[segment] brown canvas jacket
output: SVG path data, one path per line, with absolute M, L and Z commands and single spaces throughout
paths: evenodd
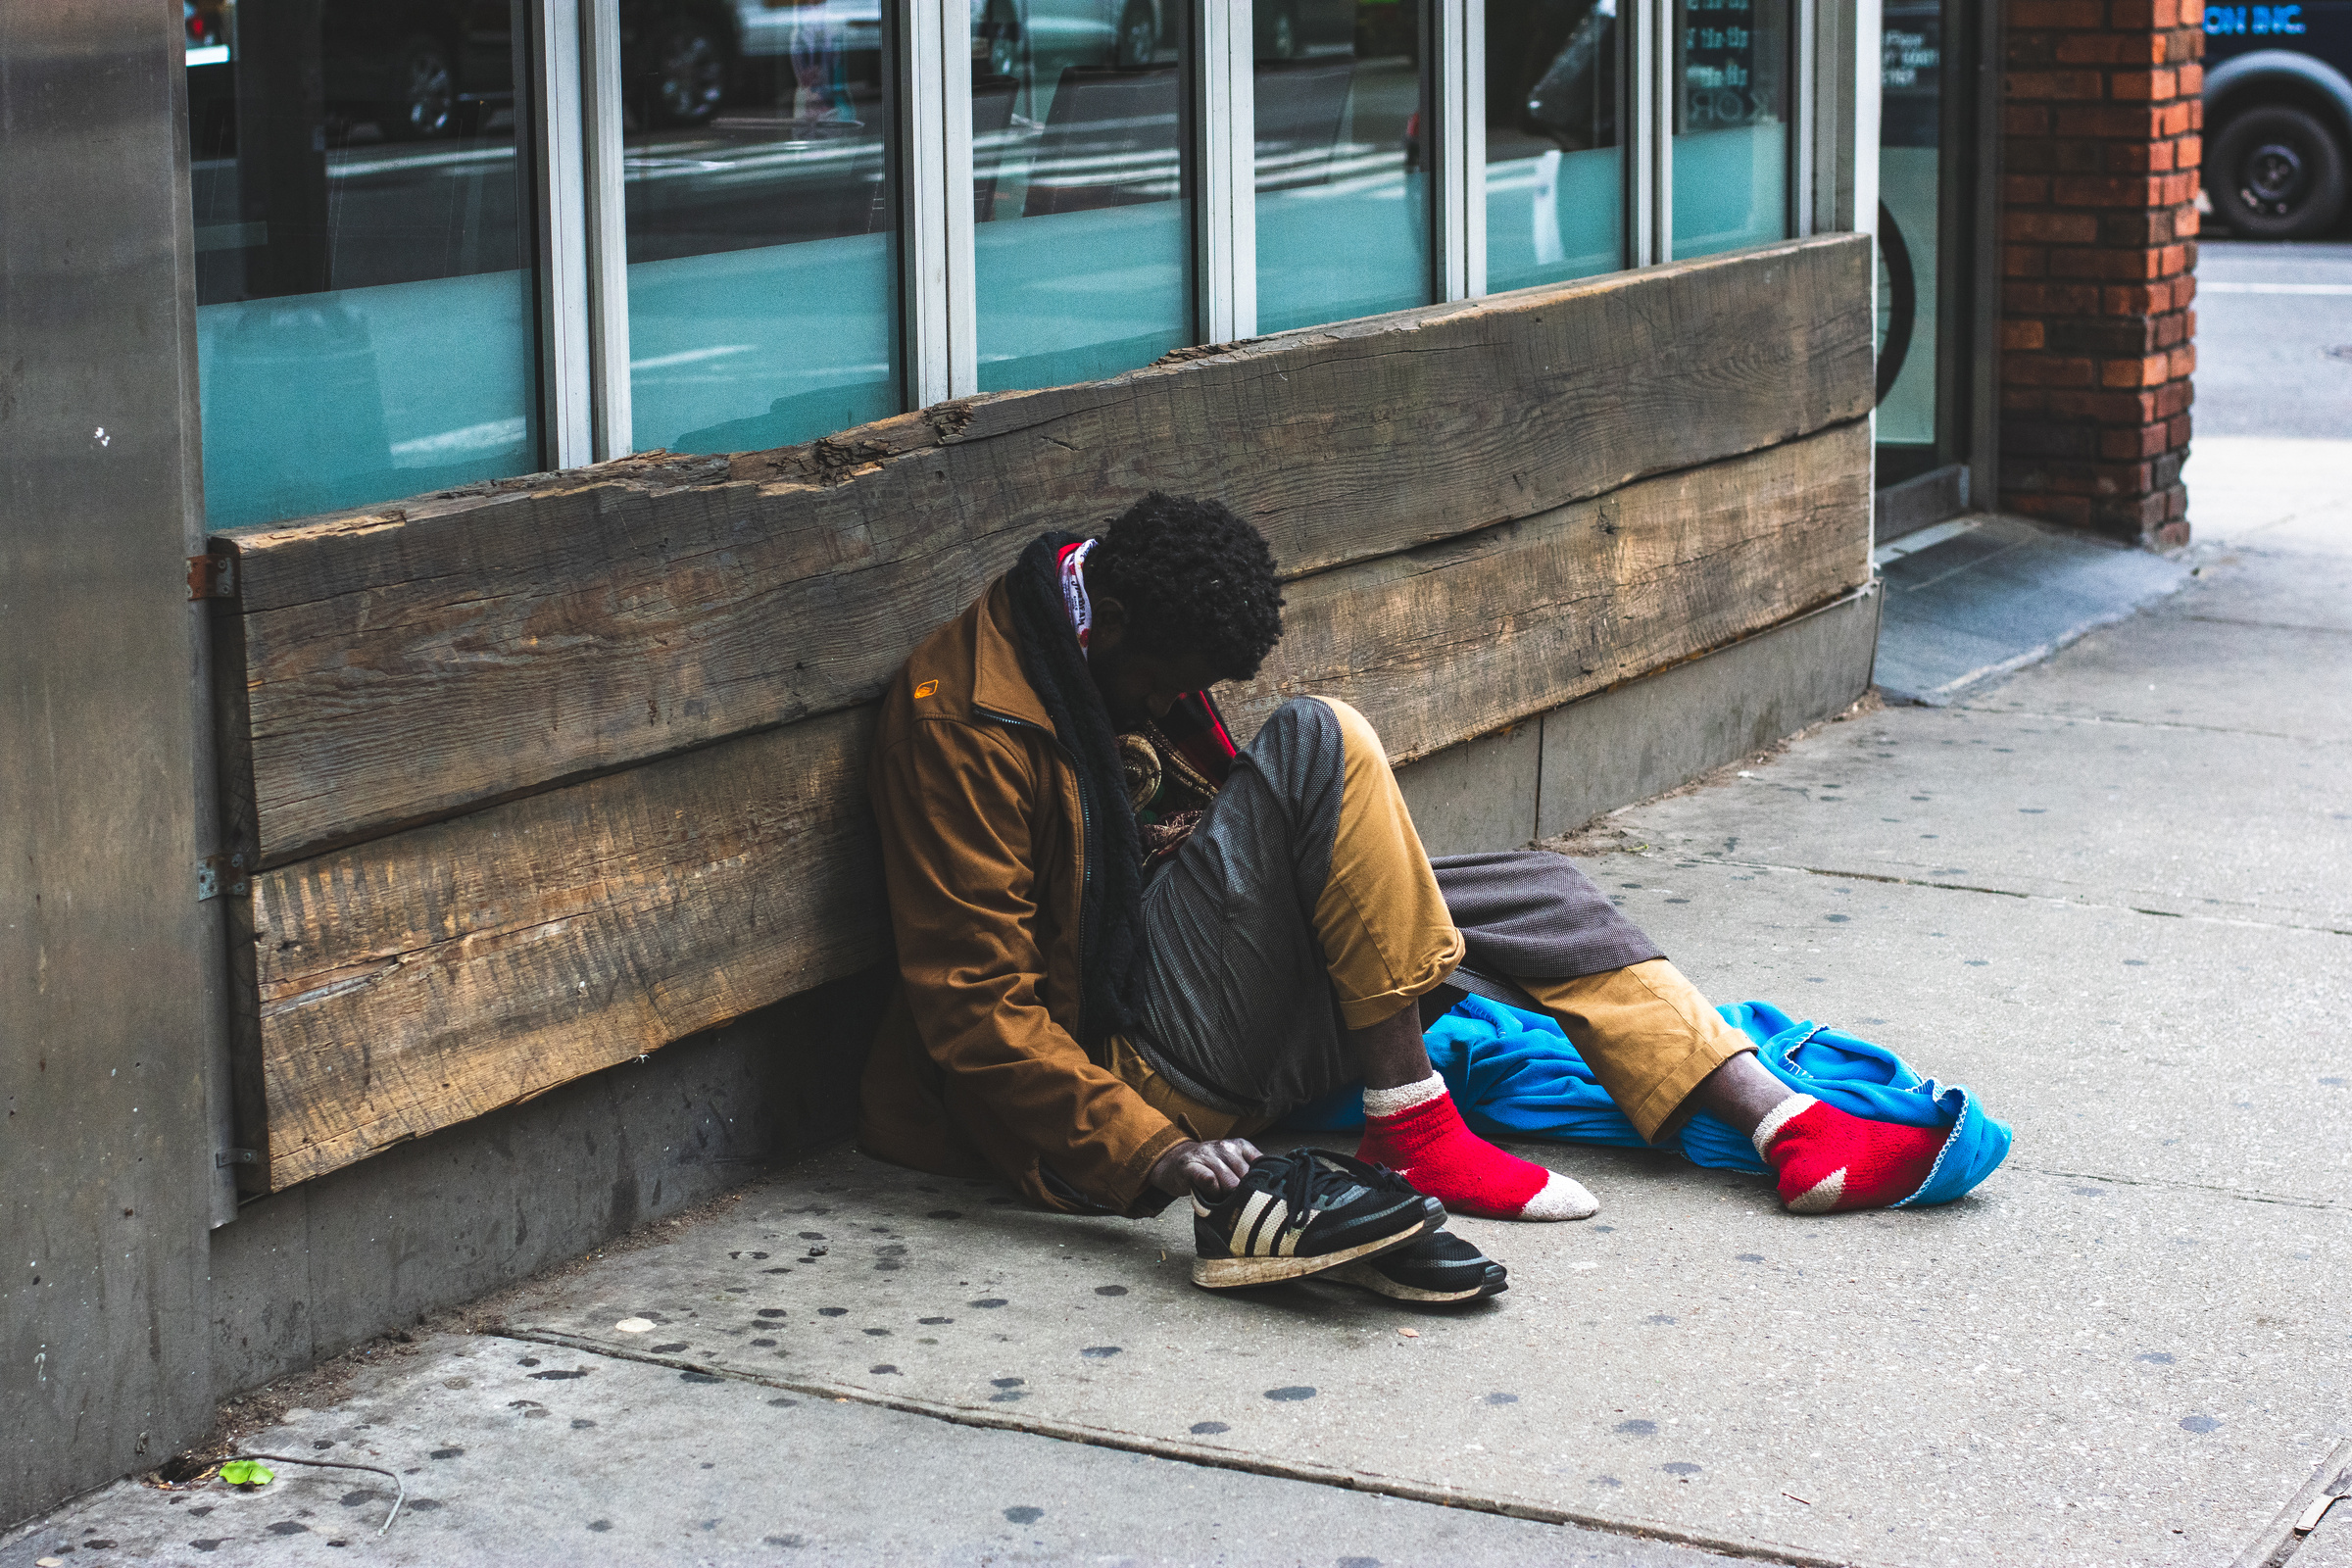
M 1047 1207 L 1149 1215 L 1168 1200 L 1147 1182 L 1152 1164 L 1186 1134 L 1106 1068 L 1107 1045 L 1092 1054 L 1073 1036 L 1081 991 L 1079 940 L 1084 850 L 1077 773 L 1020 667 L 1006 587 L 1002 578 L 961 615 L 916 648 L 884 697 L 868 776 L 901 975 L 864 1074 L 858 1141 L 881 1159 L 942 1174 L 1001 1174 Z

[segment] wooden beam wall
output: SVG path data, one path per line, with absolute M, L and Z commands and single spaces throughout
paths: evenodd
M 226 751 L 251 758 L 253 851 L 270 866 L 728 738 L 851 708 L 871 698 L 913 641 L 953 614 L 1040 529 L 1094 527 L 1152 488 L 1219 497 L 1264 528 L 1288 573 L 1310 574 L 1487 529 L 1658 474 L 1767 448 L 1867 415 L 1873 395 L 1869 239 L 1845 234 L 1283 335 L 1160 365 L 1105 383 L 967 399 L 800 447 L 719 461 L 629 462 L 387 508 L 220 535 L 216 547 L 240 557 L 247 717 Z
M 253 906 L 270 1187 L 283 1187 L 662 1045 L 867 963 L 887 953 L 886 914 L 859 779 L 871 710 L 860 706 L 576 783 L 270 869 L 256 879 Z M 1667 474 L 1445 543 L 1323 572 L 1293 585 L 1285 639 L 1258 681 L 1229 703 L 1244 733 L 1291 692 L 1329 692 L 1362 707 L 1399 759 L 1422 755 L 1766 627 L 1843 593 L 1868 577 L 1869 427 L 1856 421 L 1717 465 Z M 800 632 L 796 648 L 886 635 L 878 625 L 820 622 Z

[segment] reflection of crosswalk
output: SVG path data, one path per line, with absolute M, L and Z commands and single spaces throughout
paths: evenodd
M 974 178 L 986 180 L 1026 176 L 1030 185 L 1114 187 L 1144 199 L 1175 197 L 1184 187 L 1173 120 L 1104 122 L 1097 143 L 1041 158 L 1042 127 L 1021 126 L 974 138 Z M 882 146 L 878 135 L 787 136 L 754 143 L 705 138 L 632 150 L 624 158 L 623 178 L 627 183 L 692 182 L 718 188 L 783 176 L 849 173 L 863 183 L 881 178 Z M 1402 148 L 1356 142 L 1299 144 L 1260 141 L 1255 156 L 1258 191 L 1299 191 L 1316 186 L 1331 194 L 1358 192 L 1396 182 L 1405 171 Z M 329 155 L 328 177 L 339 179 L 429 170 L 470 174 L 486 165 L 510 164 L 515 155 L 512 145 L 389 156 Z M 1160 143 L 1137 149 L 1138 139 Z
M 364 175 L 431 169 L 474 173 L 473 166 L 514 162 L 514 148 L 511 145 L 461 149 L 438 152 L 368 157 L 342 150 L 328 154 L 327 178 L 346 179 Z

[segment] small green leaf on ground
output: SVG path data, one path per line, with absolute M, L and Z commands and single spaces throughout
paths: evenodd
M 274 1480 L 274 1472 L 259 1461 L 241 1459 L 224 1462 L 220 1472 L 222 1480 L 234 1485 L 266 1485 Z

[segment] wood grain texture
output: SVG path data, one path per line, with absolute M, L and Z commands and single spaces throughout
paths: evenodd
M 355 1161 L 390 1144 L 479 1115 L 874 962 L 887 949 L 878 860 L 860 782 L 873 712 L 869 706 L 663 760 L 264 873 L 255 880 L 254 912 L 271 1191 Z
M 1241 733 L 1250 733 L 1285 697 L 1311 692 L 1349 700 L 1375 723 L 1394 762 L 1403 763 L 1726 644 L 1838 597 L 1869 579 L 1871 427 L 1860 420 L 1763 452 L 1638 483 L 1616 492 L 1466 537 L 1318 575 L 1286 588 L 1285 636 L 1254 683 L 1224 702 Z
M 871 709 L 862 707 L 704 748 L 264 872 L 254 898 L 270 1187 L 283 1187 L 656 1048 L 871 962 L 886 951 L 886 913 L 860 776 Z M 1261 681 L 1228 702 L 1245 735 L 1287 693 L 1312 690 L 1349 698 L 1371 716 L 1398 760 L 1426 754 L 1752 632 L 1834 597 L 1867 576 L 1869 429 L 1858 422 L 1700 470 L 1672 474 L 1466 539 L 1319 575 L 1293 585 L 1286 637 Z
M 798 447 L 726 459 L 633 461 L 219 537 L 241 556 L 257 848 L 267 865 L 871 698 L 910 644 L 960 607 L 1040 529 L 1095 527 L 1152 488 L 1219 497 L 1264 528 L 1288 573 L 1303 575 L 1493 527 L 1664 472 L 1780 444 L 1866 414 L 1873 393 L 1868 239 L 1833 236 L 1197 351 L 1108 382 L 961 400 Z

